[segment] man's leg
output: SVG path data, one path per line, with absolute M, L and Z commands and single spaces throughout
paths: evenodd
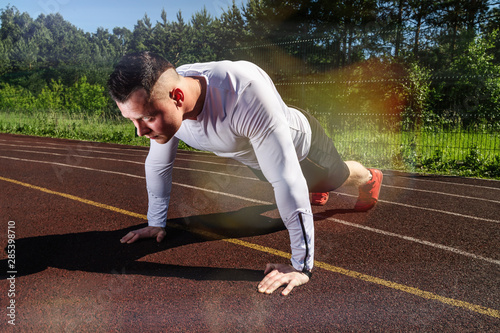
M 312 134 L 311 141 L 311 147 L 307 158 L 301 162 L 301 167 L 308 184 L 309 189 L 312 194 L 311 205 L 325 205 L 329 197 L 329 191 L 332 191 L 342 186 L 356 186 L 359 190 L 359 197 L 354 209 L 360 211 L 365 211 L 371 209 L 378 200 L 383 175 L 379 170 L 366 168 L 359 163 L 354 161 L 350 161 L 344 162 L 340 156 L 332 140 L 327 135 L 319 122 L 311 115 L 306 111 L 296 108 L 304 114 L 308 120 L 311 127 Z
M 353 186 L 358 188 L 359 194 L 358 199 L 355 205 L 354 209 L 358 211 L 366 211 L 372 208 L 377 203 L 383 178 L 383 175 L 381 171 L 377 169 L 367 169 L 359 163 L 354 161 L 345 161 L 350 171 L 350 177 L 344 182 L 343 186 Z
M 342 186 L 352 186 L 359 187 L 367 183 L 371 179 L 371 175 L 370 171 L 358 162 L 354 161 L 345 161 L 345 162 L 349 169 L 350 173 L 348 179 L 344 182 Z
M 382 171 L 375 169 L 368 169 L 366 168 L 358 162 L 354 161 L 345 161 L 345 164 L 349 170 L 349 175 L 345 182 L 342 185 L 342 187 L 347 186 L 357 188 L 359 193 L 358 199 L 355 205 L 354 209 L 358 211 L 366 211 L 372 208 L 377 203 L 383 177 Z M 329 192 L 314 192 L 312 195 L 311 204 L 316 205 L 325 205 L 329 198 Z

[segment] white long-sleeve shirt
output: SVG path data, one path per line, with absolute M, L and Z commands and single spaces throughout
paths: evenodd
M 203 109 L 196 120 L 184 120 L 175 137 L 165 144 L 161 145 L 152 140 L 150 150 L 146 162 L 146 178 L 149 198 L 148 225 L 165 227 L 171 188 L 173 164 L 179 139 L 197 149 L 213 152 L 217 155 L 234 159 L 250 167 L 261 170 L 274 189 L 276 203 L 282 219 L 290 235 L 292 255 L 292 265 L 299 270 L 312 268 L 314 251 L 314 228 L 307 184 L 301 170 L 299 162 L 307 156 L 311 141 L 311 131 L 308 121 L 302 113 L 286 106 L 268 75 L 261 69 L 252 63 L 241 61 L 237 62 L 224 61 L 179 66 L 176 71 L 183 76 L 200 76 L 206 79 L 207 85 L 206 97 Z

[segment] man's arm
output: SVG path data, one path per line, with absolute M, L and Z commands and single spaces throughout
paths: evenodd
M 174 137 L 165 144 L 159 144 L 152 140 L 148 156 L 145 163 L 146 180 L 148 195 L 148 226 L 144 228 L 130 232 L 121 239 L 121 243 L 132 243 L 141 238 L 155 238 L 158 242 L 162 241 L 166 234 L 165 228 L 172 183 L 172 171 L 179 140 Z
M 301 271 L 310 272 L 313 266 L 314 248 L 314 229 L 312 212 L 310 204 L 307 183 L 302 173 L 288 123 L 282 111 L 283 103 L 279 97 L 269 93 L 269 85 L 265 82 L 257 81 L 248 86 L 239 101 L 249 111 L 239 113 L 234 119 L 237 134 L 249 137 L 261 169 L 268 181 L 272 184 L 275 194 L 276 201 L 281 217 L 289 232 L 292 254 L 292 266 L 285 268 L 280 265 L 271 265 L 271 271 L 266 270 L 267 274 L 258 289 L 264 292 L 276 289 L 278 284 L 287 284 L 286 294 L 294 287 L 307 282 L 310 278 Z
M 150 150 L 145 162 L 145 167 L 146 181 L 148 196 L 148 225 L 151 226 L 164 228 L 166 224 L 168 208 L 172 184 L 172 172 L 179 141 L 175 136 L 170 141 L 164 144 L 160 144 L 153 140 L 151 140 Z

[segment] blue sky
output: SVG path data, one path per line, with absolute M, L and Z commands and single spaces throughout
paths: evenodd
M 58 12 L 68 21 L 77 27 L 87 32 L 96 32 L 98 27 L 102 27 L 106 28 L 111 32 L 114 27 L 126 27 L 132 31 L 137 21 L 142 18 L 146 12 L 153 24 L 161 20 L 160 16 L 162 8 L 166 9 L 168 21 L 175 21 L 177 13 L 181 9 L 185 21 L 188 22 L 191 18 L 192 14 L 200 10 L 205 6 L 208 12 L 213 16 L 219 17 L 222 13 L 222 8 L 226 9 L 232 4 L 232 0 L 141 0 L 29 0 L 0 0 L 0 9 L 5 8 L 8 3 L 17 8 L 22 12 L 26 12 L 34 19 L 41 13 L 46 15 Z M 236 2 L 240 7 L 243 1 L 238 0 Z

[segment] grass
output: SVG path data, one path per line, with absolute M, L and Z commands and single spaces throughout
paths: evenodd
M 356 160 L 368 166 L 406 171 L 487 178 L 500 179 L 500 134 L 462 131 L 445 131 L 433 132 L 425 131 L 415 132 L 355 130 L 336 132 L 331 135 L 340 154 L 346 159 Z
M 99 116 L 91 116 L 83 114 L 63 114 L 51 111 L 41 112 L 33 113 L 11 112 L 0 112 L 0 132 L 6 133 L 30 135 L 45 137 L 61 138 L 99 142 L 103 142 L 142 146 L 149 146 L 149 139 L 137 136 L 134 125 L 128 120 L 118 115 L 105 117 Z M 191 150 L 193 149 L 181 142 L 180 148 Z
M 46 112 L 28 113 L 12 112 L 8 113 L 4 112 L 0 113 L 0 131 L 6 133 L 22 134 L 40 136 L 83 140 L 89 141 L 109 142 L 144 146 L 148 144 L 147 139 L 134 137 L 134 125 L 125 119 L 121 119 L 117 116 L 104 118 L 80 114 L 68 115 L 48 111 Z
M 328 134 L 332 137 L 341 156 L 347 160 L 357 160 L 367 166 L 413 172 L 418 172 L 500 179 L 500 136 L 499 132 L 465 131 L 458 129 L 453 130 L 399 131 L 396 121 L 390 121 L 382 124 L 350 118 L 342 121 L 331 122 L 325 125 Z M 12 112 L 0 112 L 0 132 L 29 135 L 143 146 L 149 146 L 149 139 L 136 136 L 133 124 L 119 115 L 103 117 L 91 116 L 80 114 L 63 114 L 51 111 L 44 112 L 40 111 L 35 113 Z M 181 142 L 180 149 L 193 149 Z M 326 119 L 320 119 L 324 124 Z

